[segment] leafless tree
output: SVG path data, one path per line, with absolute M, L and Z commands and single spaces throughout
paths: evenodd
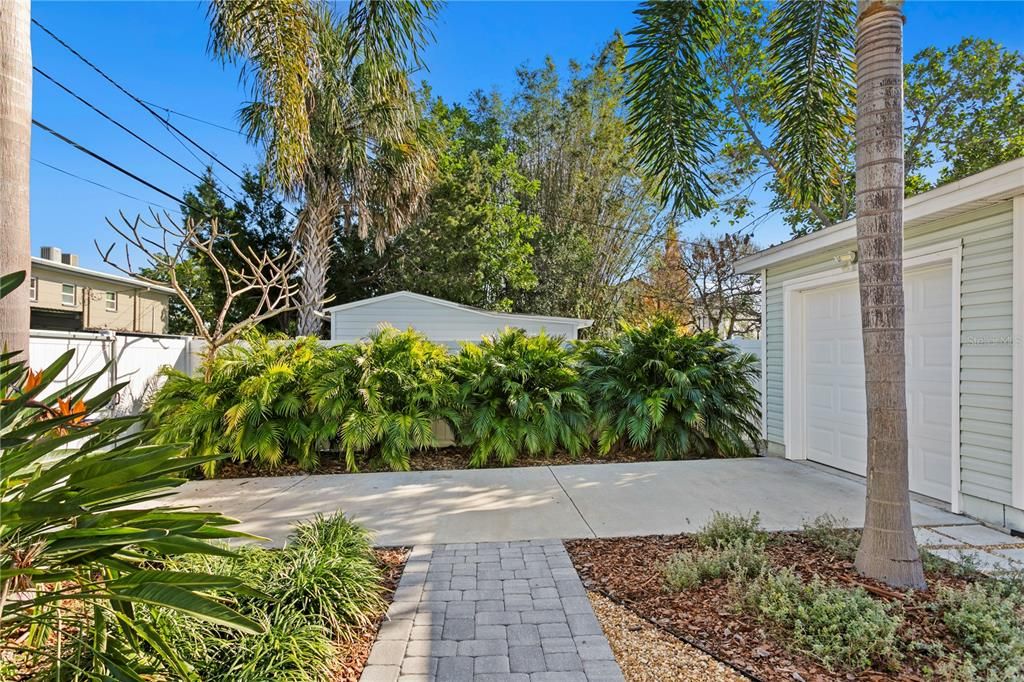
M 715 331 L 725 338 L 747 335 L 756 332 L 760 325 L 759 288 L 756 276 L 737 274 L 732 265 L 740 258 L 757 250 L 748 235 L 726 234 L 716 238 L 704 237 L 685 242 L 681 250 L 680 265 L 689 287 L 686 307 L 690 314 L 689 325 L 699 331 Z
M 123 260 L 114 256 L 117 244 L 113 243 L 105 250 L 96 243 L 104 262 L 128 276 L 156 285 L 171 286 L 194 321 L 197 335 L 205 341 L 207 358 L 214 357 L 220 348 L 238 339 L 245 331 L 277 315 L 297 308 L 300 283 L 294 276 L 298 265 L 295 251 L 273 255 L 255 252 L 251 247 L 239 248 L 229 233 L 221 232 L 216 218 L 202 224 L 189 219 L 180 224 L 168 213 L 161 214 L 151 211 L 149 220 L 138 216 L 132 220 L 120 213 L 121 222 L 107 221 L 123 241 L 124 253 Z M 197 255 L 208 261 L 221 278 L 225 293 L 223 304 L 211 319 L 207 319 L 178 277 L 178 270 L 186 260 Z M 227 321 L 232 305 L 242 297 L 258 301 L 249 316 L 232 323 Z M 219 255 L 228 247 L 241 266 L 229 267 Z M 141 254 L 146 266 L 137 267 L 133 260 L 133 253 Z

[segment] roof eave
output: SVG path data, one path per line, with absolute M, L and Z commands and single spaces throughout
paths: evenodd
M 907 199 L 904 203 L 904 227 L 913 227 L 941 217 L 950 217 L 952 213 L 976 210 L 987 203 L 994 204 L 1024 193 L 1024 158 L 1019 158 Z M 736 261 L 733 268 L 739 274 L 754 274 L 766 268 L 829 248 L 856 241 L 856 220 L 850 219 L 804 236 L 768 248 Z

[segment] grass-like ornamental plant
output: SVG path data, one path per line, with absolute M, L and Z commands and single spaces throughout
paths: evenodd
M 494 337 L 485 337 L 480 344 L 464 344 L 455 361 L 454 371 L 459 384 L 459 439 L 471 448 L 471 466 L 483 466 L 493 455 L 507 466 L 521 453 L 550 455 L 559 447 L 575 456 L 589 445 L 589 407 L 570 351 L 562 338 L 545 335 L 528 336 L 523 330 L 509 328 Z
M 600 452 L 605 453 L 622 446 L 652 450 L 657 459 L 670 459 L 694 456 L 741 456 L 749 454 L 760 436 L 759 418 L 760 400 L 756 385 L 759 369 L 756 357 L 743 353 L 709 333 L 687 334 L 672 320 L 656 319 L 640 325 L 622 324 L 620 333 L 608 340 L 598 340 L 582 345 L 580 351 L 585 386 L 593 409 Z
M 154 609 L 174 615 L 185 629 L 209 624 L 235 634 L 262 632 L 262 625 L 218 598 L 248 589 L 239 578 L 215 571 L 168 567 L 162 560 L 198 555 L 229 557 L 232 552 L 208 540 L 247 536 L 229 529 L 233 521 L 214 513 L 140 505 L 164 495 L 185 481 L 179 474 L 211 460 L 186 456 L 180 444 L 153 444 L 154 431 L 138 428 L 146 417 L 102 418 L 103 410 L 124 383 L 87 397 L 105 370 L 55 390 L 54 382 L 72 360 L 75 351 L 69 351 L 45 369 L 35 373 L 14 353 L 0 353 L 0 568 L 0 638 L 20 668 L 18 679 L 96 680 L 199 679 L 184 652 L 149 623 Z M 23 281 L 24 274 L 0 278 L 0 297 Z
M 299 524 L 283 550 L 270 550 L 257 546 L 245 546 L 232 557 L 192 557 L 173 562 L 181 570 L 212 571 L 229 575 L 255 588 L 253 592 L 229 596 L 231 606 L 265 627 L 262 633 L 242 635 L 215 625 L 187 628 L 178 614 L 161 610 L 153 625 L 191 658 L 198 674 L 205 680 L 321 682 L 332 679 L 332 660 L 336 654 L 335 643 L 353 640 L 359 629 L 374 623 L 385 610 L 382 572 L 377 565 L 367 533 L 338 514 Z
M 186 442 L 196 456 L 223 454 L 238 462 L 251 461 L 261 466 L 274 467 L 288 457 L 306 469 L 315 467 L 318 461 L 318 446 L 325 444 L 331 432 L 311 413 L 309 389 L 315 361 L 324 351 L 315 338 L 309 337 L 292 340 L 277 340 L 252 331 L 240 343 L 225 347 L 207 361 L 211 366 L 195 377 L 170 368 L 162 370 L 166 381 L 154 397 L 150 408 L 152 424 L 158 429 L 160 442 Z M 217 462 L 213 460 L 205 466 L 207 475 L 213 475 Z
M 312 384 L 313 401 L 319 420 L 335 432 L 349 468 L 355 471 L 357 453 L 372 453 L 393 470 L 409 470 L 412 451 L 436 445 L 431 424 L 438 419 L 454 420 L 456 414 L 453 408 L 456 390 L 450 371 L 450 357 L 445 349 L 414 330 L 399 331 L 393 327 L 385 326 L 370 336 L 369 341 L 350 346 L 335 347 L 326 355 Z
M 748 587 L 742 597 L 742 605 L 765 624 L 775 630 L 789 647 L 813 657 L 831 671 L 859 671 L 878 666 L 884 669 L 893 666 L 900 658 L 898 636 L 903 618 L 896 609 L 874 599 L 862 588 L 831 587 L 816 578 L 806 583 L 788 568 L 776 573 L 764 573 Z

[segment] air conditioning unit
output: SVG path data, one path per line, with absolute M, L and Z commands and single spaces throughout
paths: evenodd
M 66 253 L 61 255 L 60 259 L 63 264 L 71 266 L 78 266 L 79 258 L 77 254 Z
M 43 246 L 40 250 L 40 255 L 43 259 L 59 263 L 62 262 L 62 254 L 60 248 L 51 246 Z

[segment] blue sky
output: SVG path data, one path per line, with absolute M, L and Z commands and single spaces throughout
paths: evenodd
M 204 4 L 186 0 L 179 2 L 33 2 L 33 16 L 145 101 L 233 127 L 237 110 L 246 96 L 236 68 L 215 63 L 206 52 L 208 34 Z M 447 3 L 435 31 L 437 41 L 424 54 L 429 70 L 424 76 L 438 95 L 460 102 L 476 89 L 513 90 L 517 65 L 537 65 L 549 54 L 562 66 L 571 58 L 583 62 L 617 29 L 625 31 L 632 27 L 632 2 L 474 2 L 456 1 Z M 105 269 L 92 243 L 110 244 L 114 235 L 105 222 L 122 210 L 130 216 L 149 209 L 148 201 L 173 208 L 172 202 L 36 129 L 32 147 L 31 219 L 34 254 L 41 245 L 54 245 L 79 254 L 83 266 Z M 75 141 L 98 152 L 172 194 L 180 194 L 194 183 L 192 176 L 137 142 L 37 74 L 34 83 L 34 117 Z M 906 55 L 929 45 L 945 47 L 968 35 L 992 38 L 1013 49 L 1024 50 L 1024 2 L 942 2 L 911 0 L 906 4 Z M 210 160 L 195 158 L 162 128 L 161 124 L 33 26 L 34 64 L 198 173 Z M 237 134 L 171 115 L 172 121 L 237 171 L 258 161 L 260 153 Z M 789 229 L 771 219 L 759 227 L 754 237 L 762 244 L 781 241 Z M 42 165 L 48 164 L 135 197 L 129 198 Z M 228 171 L 214 166 L 230 187 L 234 179 Z

